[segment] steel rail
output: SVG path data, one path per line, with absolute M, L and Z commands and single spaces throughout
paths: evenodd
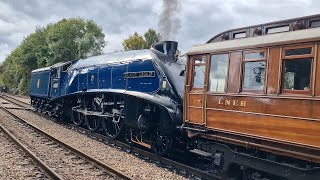
M 0 124 L 0 128 L 1 132 L 3 132 L 8 137 L 9 137 L 12 142 L 13 142 L 21 149 L 30 157 L 31 157 L 34 162 L 43 170 L 44 170 L 47 175 L 51 178 L 55 180 L 62 180 L 63 178 L 57 173 L 48 166 L 33 153 L 17 139 L 15 138 L 13 134 L 12 134 L 5 128 Z
M 27 106 L 29 106 L 31 105 L 27 103 L 22 101 L 9 96 L 3 93 L 1 94 L 1 98 L 2 98 L 12 103 L 14 103 L 14 104 L 24 108 L 25 108 L 27 107 L 20 105 L 23 104 Z M 16 103 L 15 101 L 19 102 L 19 103 Z M 21 104 L 19 104 L 20 102 Z
M 134 147 L 122 142 L 117 140 L 113 140 L 109 139 L 105 136 L 96 132 L 91 132 L 90 130 L 76 126 L 72 124 L 68 123 L 64 123 L 58 122 L 60 124 L 67 125 L 76 129 L 83 131 L 88 135 L 90 135 L 96 137 L 95 141 L 96 140 L 102 139 L 104 141 L 115 144 L 118 146 L 124 147 L 129 149 L 133 152 L 150 158 L 155 161 L 158 161 L 164 164 L 169 165 L 181 170 L 185 170 L 187 172 L 205 179 L 221 179 L 221 178 L 217 176 L 204 171 L 202 171 L 198 169 L 188 165 L 178 162 L 168 158 L 158 156 L 150 152 L 137 147 Z M 5 96 L 7 97 L 18 101 L 24 104 L 29 105 L 29 104 L 6 95 Z M 39 116 L 40 116 L 37 112 L 32 112 L 34 113 Z
M 141 155 L 146 156 L 150 158 L 155 161 L 158 161 L 164 164 L 169 165 L 181 170 L 185 170 L 187 172 L 205 179 L 222 179 L 219 177 L 209 173 L 190 166 L 173 160 L 165 157 L 158 156 L 150 152 L 137 147 L 131 146 L 127 144 L 117 140 L 113 140 L 109 139 L 103 135 L 100 134 L 95 132 L 91 132 L 90 130 L 73 125 L 67 124 L 70 126 L 79 130 L 84 131 L 89 135 L 95 137 L 95 140 L 102 141 L 102 140 L 107 142 L 112 143 L 118 146 L 124 147 L 130 149 L 132 152 L 137 153 Z
M 133 179 L 132 178 L 126 174 L 118 170 L 114 167 L 110 165 L 108 165 L 87 154 L 76 149 L 61 141 L 54 137 L 43 131 L 37 127 L 27 122 L 27 121 L 20 117 L 16 115 L 4 107 L 0 105 L 0 108 L 6 112 L 6 113 L 19 120 L 26 124 L 32 128 L 36 131 L 52 140 L 53 141 L 63 147 L 78 155 L 83 158 L 89 161 L 90 162 L 94 163 L 99 166 L 118 177 L 122 179 L 129 180 Z

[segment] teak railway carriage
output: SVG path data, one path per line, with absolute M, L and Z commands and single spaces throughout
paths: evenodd
M 214 37 L 205 44 L 195 46 L 187 53 L 188 57 L 184 101 L 184 128 L 189 136 L 193 141 L 196 153 L 213 158 L 217 171 L 222 170 L 243 173 L 250 173 L 252 178 L 262 179 L 261 173 L 251 173 L 256 171 L 271 173 L 278 178 L 301 179 L 320 179 L 320 57 L 320 16 L 316 15 L 233 30 L 222 33 Z

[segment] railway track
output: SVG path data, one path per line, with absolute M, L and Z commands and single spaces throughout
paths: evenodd
M 33 177 L 40 178 L 44 180 L 49 179 L 54 179 L 48 175 L 49 173 L 43 168 L 28 154 L 21 147 L 16 144 L 20 144 L 7 133 L 3 128 L 4 127 L 0 126 L 0 179 L 27 179 Z
M 184 175 L 191 174 L 191 177 L 195 177 L 197 180 L 198 178 L 205 179 L 222 179 L 212 174 L 205 171 L 199 170 L 200 169 L 185 164 L 168 158 L 156 156 L 156 155 L 146 150 L 137 147 L 131 146 L 123 142 L 116 140 L 111 140 L 99 133 L 95 133 L 88 130 L 84 128 L 75 126 L 73 124 L 57 122 L 58 123 L 62 124 L 68 128 L 74 130 L 75 130 L 95 140 L 105 143 L 114 145 L 123 148 L 132 153 L 137 154 L 143 158 L 147 158 L 151 160 L 156 163 L 161 163 L 165 166 L 168 166 L 175 169 L 174 171 Z M 10 96 L 4 94 L 4 99 L 21 107 L 27 109 L 31 106 L 25 102 L 21 101 Z M 36 113 L 38 116 L 39 114 L 40 113 Z M 40 114 L 42 116 L 44 114 Z
M 49 167 L 41 160 L 31 151 L 16 138 L 15 137 L 14 135 L 7 130 L 4 126 L 0 124 L 0 132 L 4 133 L 10 140 L 12 142 L 21 149 L 45 172 L 47 176 L 48 176 L 53 179 L 61 179 L 63 178 L 51 168 Z
M 26 153 L 43 169 L 50 178 L 55 179 L 133 179 L 120 171 L 82 152 L 81 152 L 51 136 L 40 129 L 30 124 L 21 117 L 18 116 L 13 113 L 3 105 L 0 106 L 1 111 L 7 113 L 11 118 L 6 120 L 4 116 L 0 127 L 1 131 L 5 133 L 10 139 Z

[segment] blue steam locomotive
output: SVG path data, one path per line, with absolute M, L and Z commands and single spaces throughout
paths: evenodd
M 150 49 L 120 52 L 97 56 L 79 60 L 56 64 L 52 66 L 34 70 L 31 74 L 30 91 L 31 103 L 34 108 L 42 112 L 45 112 L 63 119 L 70 119 L 76 126 L 85 126 L 92 131 L 97 131 L 102 129 L 109 138 L 113 139 L 118 138 L 120 134 L 124 135 L 125 140 L 129 143 L 136 143 L 152 149 L 157 155 L 164 155 L 169 151 L 182 123 L 182 103 L 184 79 L 183 74 L 185 67 L 184 61 L 177 58 L 177 49 L 178 43 L 173 41 L 165 41 L 156 44 Z

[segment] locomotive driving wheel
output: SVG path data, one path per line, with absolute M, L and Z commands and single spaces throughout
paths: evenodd
M 116 139 L 119 135 L 121 132 L 123 128 L 123 118 L 124 118 L 122 114 L 122 110 L 114 109 L 112 111 L 112 117 L 105 117 L 102 122 L 103 122 L 103 129 L 107 137 L 111 139 Z
M 73 110 L 72 113 L 71 119 L 73 123 L 77 126 L 81 126 L 84 122 L 86 117 L 85 116 L 85 115 L 79 112 Z
M 101 123 L 101 119 L 95 116 L 86 116 L 85 119 L 86 124 L 88 129 L 91 131 L 96 132 L 100 127 Z
M 170 135 L 164 134 L 159 130 L 155 130 L 151 135 L 151 148 L 154 152 L 156 155 L 161 156 L 166 155 L 169 151 L 171 149 L 172 143 L 172 136 Z

